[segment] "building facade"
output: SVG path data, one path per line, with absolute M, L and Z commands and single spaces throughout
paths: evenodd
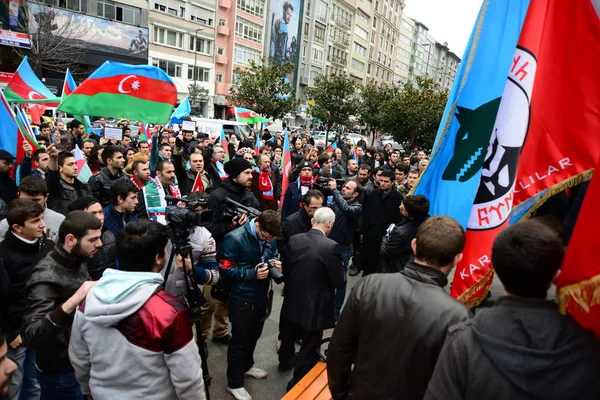
M 381 82 L 393 84 L 395 79 L 395 58 L 402 12 L 404 8 L 404 2 L 401 0 L 374 0 L 374 15 L 372 24 L 371 41 L 371 46 L 369 50 L 370 66 L 367 70 L 368 76 L 377 82 Z
M 350 53 L 349 74 L 360 85 L 367 83 L 367 71 L 369 67 L 369 62 L 370 36 L 373 17 L 373 3 L 368 0 L 357 0 L 356 5 L 354 24 L 352 31 Z

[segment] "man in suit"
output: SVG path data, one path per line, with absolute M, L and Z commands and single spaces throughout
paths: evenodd
M 323 336 L 323 330 L 334 327 L 334 311 L 335 289 L 341 289 L 345 283 L 345 275 L 342 263 L 340 246 L 334 241 L 327 237 L 331 231 L 335 220 L 335 213 L 330 208 L 322 207 L 316 211 L 312 220 L 312 229 L 306 233 L 298 234 L 291 237 L 289 242 L 287 264 L 285 272 L 286 294 L 284 298 L 282 315 L 292 323 L 302 327 L 302 344 L 292 379 L 288 384 L 288 391 L 318 362 L 318 352 Z M 285 341 L 289 340 L 288 332 L 282 332 Z

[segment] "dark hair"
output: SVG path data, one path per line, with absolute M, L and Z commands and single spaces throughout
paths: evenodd
M 265 231 L 274 237 L 281 235 L 281 219 L 275 210 L 270 210 L 264 211 L 258 216 L 257 220 L 261 229 Z
M 322 164 L 330 160 L 331 158 L 329 154 L 325 153 L 322 153 L 318 158 L 318 163 L 322 168 Z
M 44 210 L 40 205 L 31 200 L 27 199 L 15 199 L 10 202 L 7 209 L 6 218 L 9 227 L 15 224 L 19 226 L 24 226 L 26 221 L 31 218 L 37 217 L 43 214 Z
M 131 139 L 131 136 L 129 134 L 123 133 L 122 138 L 122 139 L 126 137 L 130 139 Z
M 47 128 L 50 128 L 50 124 L 46 122 L 42 123 L 41 123 L 40 127 L 40 131 Z
M 347 179 L 346 183 L 349 182 L 354 182 L 356 185 L 354 192 L 355 193 L 359 193 L 357 194 L 361 195 L 364 189 L 362 185 L 357 177 L 354 177 Z
M 419 174 L 419 173 L 418 169 L 414 168 L 410 168 L 409 172 L 407 173 L 410 174 Z
M 118 238 L 117 245 L 117 254 L 119 269 L 124 271 L 143 272 L 147 272 L 151 271 L 156 255 L 165 256 L 165 248 L 169 239 L 169 228 L 155 221 L 144 219 L 139 219 L 126 224 Z
M 399 170 L 405 174 L 408 175 L 410 169 L 408 165 L 403 164 L 399 164 L 394 167 L 394 170 Z
M 148 144 L 148 141 L 142 140 L 138 142 L 137 145 L 138 149 L 140 148 L 142 144 Z
M 172 161 L 159 159 L 157 163 L 156 164 L 155 169 L 156 171 L 160 171 L 162 172 L 166 164 L 170 164 L 174 165 Z
M 411 156 L 410 160 L 410 164 L 413 165 L 419 162 L 420 160 L 418 156 L 419 155 L 414 155 L 412 156 Z
M 444 216 L 434 216 L 429 218 L 421 224 L 417 231 L 416 237 L 417 243 L 417 249 L 415 257 L 419 260 L 426 262 L 434 266 L 441 267 L 446 266 L 453 262 L 454 258 L 463 251 L 465 240 L 465 234 L 463 229 L 457 221 L 450 217 Z
M 100 160 L 98 158 L 98 152 L 106 147 L 103 145 L 94 145 L 87 160 L 88 166 L 89 164 L 90 169 L 95 170 L 99 170 L 101 166 L 100 164 Z
M 100 230 L 102 227 L 100 220 L 91 214 L 81 210 L 76 210 L 69 213 L 60 225 L 58 237 L 58 244 L 63 245 L 67 235 L 72 234 L 78 241 L 86 235 L 88 230 Z
M 400 153 L 401 153 L 399 149 L 393 149 L 391 153 L 392 154 L 396 154 L 400 155 Z
M 172 147 L 170 145 L 166 143 L 161 143 L 163 144 L 160 144 L 158 149 L 160 153 L 160 151 L 164 150 L 163 149 L 167 147 L 170 148 Z
M 565 252 L 563 244 L 556 230 L 545 223 L 534 219 L 530 219 L 513 225 L 503 230 L 496 238 L 493 243 L 492 254 L 492 265 L 507 292 L 511 294 L 524 297 L 541 299 L 545 298 L 549 287 L 554 276 L 561 266 Z
M 122 129 L 122 137 L 123 137 L 127 134 L 125 133 L 127 130 L 131 131 L 131 129 L 127 126 L 123 126 Z
M 68 125 L 67 127 L 72 130 L 77 128 L 82 125 L 83 125 L 79 120 L 75 119 L 73 119 Z
M 317 199 L 321 199 L 322 202 L 324 202 L 324 197 L 322 193 L 320 191 L 316 190 L 309 190 L 303 195 L 301 200 L 303 204 L 308 206 L 313 198 Z
M 408 158 L 410 159 L 410 154 L 405 153 L 401 155 L 401 159 Z
M 123 149 L 119 146 L 109 145 L 105 147 L 101 157 L 105 165 L 107 165 L 107 160 L 109 159 L 113 159 L 116 153 L 120 153 L 123 154 Z
M 72 153 L 68 152 L 60 152 L 58 156 L 58 166 L 61 167 L 62 167 L 66 159 L 75 157 Z
M 41 149 L 37 149 L 33 154 L 33 157 L 36 162 L 38 162 L 41 154 L 47 154 L 46 150 L 43 148 L 39 148 Z
M 42 141 L 47 143 L 49 139 L 44 136 L 40 135 L 36 135 L 35 138 L 38 143 L 41 141 Z
M 373 175 L 377 175 L 380 171 L 385 171 L 385 168 L 382 166 L 378 166 L 380 167 L 376 167 L 373 173 Z
M 136 159 L 132 164 L 132 171 L 136 171 L 138 166 L 141 164 L 145 164 L 148 163 L 148 160 L 140 159 Z
M 366 152 L 371 154 L 373 156 L 375 155 L 377 151 L 375 147 L 373 146 L 369 146 L 366 148 Z
M 402 202 L 402 203 L 410 218 L 417 220 L 419 220 L 427 216 L 429 212 L 430 206 L 430 202 L 425 196 L 421 195 L 407 195 Z
M 372 169 L 370 165 L 366 164 L 360 164 L 359 167 L 359 171 L 360 169 L 364 169 L 367 170 L 370 174 L 372 171 Z
M 294 11 L 294 7 L 293 6 L 289 1 L 285 1 L 283 5 L 283 9 L 284 11 L 289 8 L 290 9 L 293 11 Z
M 46 182 L 42 177 L 38 176 L 27 176 L 21 180 L 18 188 L 19 192 L 24 193 L 31 196 L 36 196 L 40 195 L 45 196 L 48 194 L 48 188 Z
M 118 179 L 113 182 L 110 188 L 109 195 L 109 200 L 111 204 L 116 205 L 118 200 L 119 195 L 123 200 L 128 196 L 129 193 L 138 193 L 139 190 L 135 184 L 128 179 Z
M 395 179 L 395 172 L 390 169 L 384 168 L 382 174 L 381 173 L 380 177 L 385 177 L 390 178 L 393 182 Z

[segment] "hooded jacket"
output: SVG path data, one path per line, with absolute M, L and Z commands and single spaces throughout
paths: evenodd
M 600 399 L 600 343 L 591 332 L 578 325 L 571 317 L 560 314 L 555 303 L 551 301 L 512 297 L 501 297 L 494 307 L 480 311 L 473 320 L 463 322 L 450 328 L 425 397 L 426 400 L 480 399 L 541 400 L 562 400 L 566 399 L 589 400 Z
M 72 339 L 69 346 L 69 355 L 83 394 L 90 395 L 96 400 L 129 399 L 160 400 L 165 399 L 205 399 L 201 363 L 197 346 L 193 336 L 188 310 L 179 299 L 161 290 L 162 277 L 159 273 L 130 272 L 107 269 L 99 282 L 88 294 L 87 299 L 77 308 L 72 329 Z

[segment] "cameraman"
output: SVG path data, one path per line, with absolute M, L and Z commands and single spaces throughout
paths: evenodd
M 194 226 L 189 229 L 189 234 L 188 238 L 192 249 L 192 260 L 194 273 L 196 282 L 200 285 L 205 285 L 205 289 L 217 283 L 219 278 L 218 265 L 216 259 L 216 245 L 211 233 L 204 226 Z M 181 269 L 171 267 L 165 290 L 169 293 L 177 296 L 186 292 L 184 273 Z M 199 206 L 195 208 L 195 211 L 204 211 L 208 210 L 207 203 L 208 194 L 200 192 L 192 192 L 187 196 L 187 200 L 194 202 L 198 202 Z M 173 248 L 170 241 L 167 247 L 167 261 Z M 166 264 L 161 273 L 163 277 L 166 272 Z
M 232 283 L 229 304 L 229 315 L 232 326 L 232 336 L 229 341 L 227 358 L 228 362 L 227 372 L 228 390 L 236 399 L 241 400 L 252 398 L 244 388 L 244 374 L 259 379 L 267 378 L 267 372 L 254 365 L 253 355 L 256 344 L 262 333 L 264 323 L 270 312 L 269 305 L 270 271 L 267 262 L 280 271 L 282 263 L 277 260 L 278 254 L 274 239 L 281 231 L 281 221 L 276 211 L 266 210 L 257 217 L 247 222 L 243 228 L 236 229 L 226 235 L 220 253 L 220 270 L 222 278 Z
M 363 208 L 359 200 L 363 189 L 357 179 L 348 179 L 339 192 L 337 188 L 337 184 L 335 179 L 330 179 L 329 185 L 333 199 L 332 204 L 328 204 L 335 214 L 335 222 L 331 231 L 328 237 L 339 244 L 343 263 L 344 273 L 347 273 L 349 262 L 353 254 L 353 245 L 354 233 L 358 226 L 360 218 L 362 214 Z M 337 289 L 335 295 L 335 311 L 334 315 L 336 320 L 339 315 L 344 301 L 346 290 L 346 283 L 342 289 Z
M 208 207 L 213 213 L 213 223 L 209 228 L 219 248 L 222 243 L 226 234 L 237 227 L 245 224 L 248 220 L 247 215 L 237 216 L 232 217 L 228 211 L 224 200 L 228 198 L 244 205 L 258 209 L 260 205 L 258 201 L 249 189 L 252 183 L 252 164 L 243 158 L 235 158 L 224 164 L 224 171 L 229 175 L 217 189 L 210 194 L 208 201 Z

